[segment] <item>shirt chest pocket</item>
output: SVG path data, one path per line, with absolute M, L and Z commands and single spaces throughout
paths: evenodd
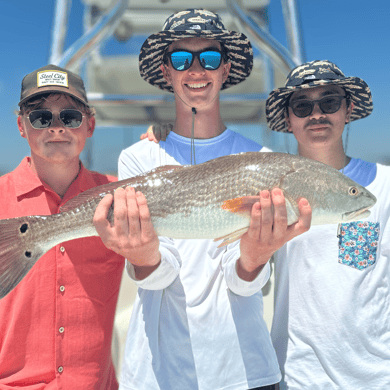
M 339 242 L 338 262 L 359 270 L 363 270 L 376 263 L 377 250 L 380 228 L 379 222 L 356 221 L 358 222 L 342 223 L 340 231 Z

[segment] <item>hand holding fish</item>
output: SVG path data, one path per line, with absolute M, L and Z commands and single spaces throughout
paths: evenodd
M 125 257 L 134 267 L 137 279 L 142 280 L 155 270 L 159 265 L 161 257 L 159 250 L 159 239 L 153 227 L 145 196 L 140 192 L 136 192 L 131 186 L 125 189 L 119 188 L 114 192 L 114 197 L 110 194 L 104 197 L 96 209 L 93 221 L 96 229 L 106 247 Z M 106 219 L 113 200 L 114 198 L 114 226 Z
M 287 212 L 285 198 L 282 191 L 276 187 L 270 192 L 266 190 L 260 192 L 260 202 L 255 203 L 252 208 L 250 226 L 246 234 L 242 235 L 240 246 L 241 256 L 237 263 L 237 273 L 241 279 L 248 281 L 254 280 L 258 274 L 273 254 L 278 249 L 291 239 L 309 230 L 311 222 L 312 213 L 311 208 L 306 199 L 302 198 L 298 204 L 299 214 L 299 220 L 291 225 L 287 225 Z M 272 209 L 273 204 L 274 212 Z
M 178 239 L 212 239 L 220 242 L 219 246 L 223 246 L 242 238 L 241 247 L 242 259 L 249 272 L 266 262 L 272 253 L 287 241 L 304 231 L 310 225 L 309 210 L 301 203 L 303 198 L 307 199 L 312 210 L 312 225 L 336 223 L 364 219 L 370 214 L 369 208 L 375 204 L 376 198 L 367 190 L 333 168 L 319 162 L 298 156 L 276 153 L 247 152 L 240 154 L 221 157 L 202 164 L 191 166 L 163 166 L 135 177 L 89 189 L 68 201 L 61 209 L 61 214 L 29 216 L 0 220 L 0 299 L 11 291 L 46 252 L 57 245 L 70 240 L 98 235 L 97 229 L 106 245 L 145 267 L 140 267 L 145 278 L 159 264 L 158 235 Z M 259 202 L 259 192 L 278 188 L 282 191 L 288 220 L 278 207 L 278 196 L 272 198 L 275 210 L 269 218 L 266 204 L 261 203 L 261 210 L 252 206 Z M 133 242 L 134 258 L 128 256 L 128 248 L 119 242 L 115 243 L 118 247 L 114 249 L 114 237 L 118 232 L 124 240 L 130 231 L 138 232 Z M 115 218 L 111 205 L 113 195 L 122 205 Z M 253 213 L 259 213 L 259 226 L 253 224 Z M 131 190 L 122 190 L 130 185 L 144 195 L 136 194 Z M 127 212 L 127 200 L 136 206 Z M 98 213 L 93 221 L 93 217 L 98 207 Z M 253 248 L 248 244 L 254 239 Z M 130 215 L 132 222 L 126 222 Z

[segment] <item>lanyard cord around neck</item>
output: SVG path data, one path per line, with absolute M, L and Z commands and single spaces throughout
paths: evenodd
M 196 165 L 195 151 L 194 132 L 194 124 L 196 112 L 196 108 L 194 107 L 192 107 L 192 119 L 191 138 L 191 165 Z

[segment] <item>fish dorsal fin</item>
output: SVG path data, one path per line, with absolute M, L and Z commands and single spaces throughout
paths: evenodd
M 258 196 L 245 196 L 243 197 L 242 197 L 231 199 L 224 201 L 221 207 L 223 209 L 233 213 L 247 214 L 250 216 L 251 211 L 253 206 L 255 203 L 260 201 L 260 197 Z
M 99 197 L 103 198 L 106 195 L 110 193 L 114 193 L 115 190 L 120 187 L 125 187 L 131 185 L 136 182 L 139 178 L 138 176 L 133 178 L 115 182 L 105 184 L 95 187 L 93 187 L 81 193 L 75 197 L 66 202 L 60 209 L 61 212 L 65 212 L 73 209 L 78 207 L 89 200 Z
M 184 168 L 186 166 L 178 165 L 166 165 L 162 166 L 155 168 L 147 173 L 147 174 L 154 173 L 156 174 L 168 171 L 179 170 Z
M 153 174 L 160 174 L 164 172 L 175 170 L 184 168 L 183 166 L 177 165 L 167 165 L 158 167 L 150 171 L 131 178 L 105 184 L 95 187 L 89 189 L 85 191 L 73 198 L 66 202 L 60 209 L 61 212 L 66 212 L 78 207 L 89 200 L 99 197 L 102 198 L 109 193 L 113 194 L 116 189 L 121 187 L 124 188 L 128 186 L 132 186 L 141 181 L 145 180 L 149 176 Z

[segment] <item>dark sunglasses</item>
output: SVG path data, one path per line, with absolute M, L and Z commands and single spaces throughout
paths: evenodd
M 209 49 L 211 48 L 196 52 L 179 49 L 171 52 L 167 52 L 166 55 L 170 60 L 172 66 L 175 70 L 179 71 L 183 71 L 187 70 L 191 67 L 193 63 L 195 58 L 198 58 L 200 64 L 204 69 L 209 70 L 214 70 L 218 69 L 221 64 L 223 57 L 226 61 L 226 56 L 224 52 L 217 49 Z
M 342 100 L 348 97 L 346 96 L 334 95 L 336 96 L 327 96 L 319 100 L 298 100 L 290 102 L 289 106 L 297 117 L 302 118 L 309 116 L 313 111 L 315 104 L 318 104 L 321 111 L 326 114 L 331 114 L 336 112 L 340 109 Z
M 28 117 L 32 127 L 35 129 L 43 129 L 48 128 L 52 125 L 53 121 L 53 113 L 46 109 L 38 109 L 40 110 L 35 110 L 29 113 Z M 80 111 L 73 109 L 65 109 L 59 112 L 59 119 L 62 124 L 67 128 L 78 128 L 81 126 L 84 115 Z

